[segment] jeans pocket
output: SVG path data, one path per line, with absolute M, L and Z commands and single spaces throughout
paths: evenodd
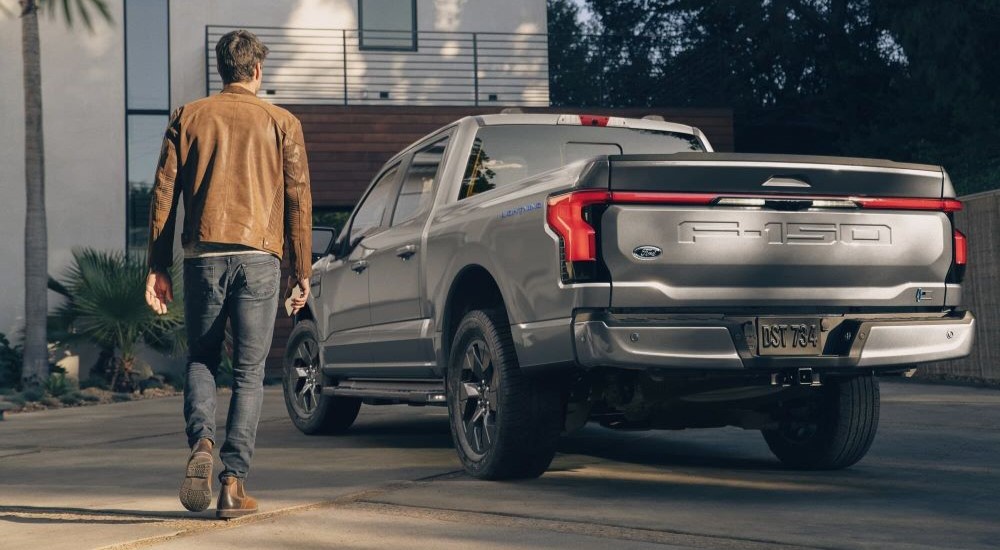
M 183 272 L 184 291 L 185 295 L 195 299 L 199 302 L 212 302 L 215 293 L 216 283 L 214 266 L 209 264 L 202 264 L 185 261 Z
M 265 299 L 273 297 L 277 291 L 278 284 L 280 276 L 280 268 L 276 258 L 272 258 L 268 261 L 248 263 L 242 264 L 242 268 L 244 283 L 244 294 L 254 299 Z

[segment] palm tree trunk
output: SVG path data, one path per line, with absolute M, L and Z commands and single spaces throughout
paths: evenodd
M 25 258 L 25 327 L 24 360 L 22 383 L 26 386 L 39 385 L 48 375 L 48 357 L 46 324 L 47 308 L 47 234 L 45 212 L 43 131 L 42 126 L 42 100 L 40 58 L 40 44 L 38 24 L 38 6 L 36 0 L 21 0 L 23 74 L 25 105 L 25 163 L 26 185 Z

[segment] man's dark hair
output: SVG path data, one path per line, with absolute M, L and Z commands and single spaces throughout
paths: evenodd
M 240 29 L 225 34 L 219 40 L 216 46 L 217 69 L 224 84 L 249 81 L 253 79 L 255 65 L 263 61 L 269 50 L 254 34 L 246 30 Z

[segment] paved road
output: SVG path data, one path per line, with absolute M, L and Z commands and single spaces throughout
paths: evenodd
M 175 497 L 185 457 L 179 398 L 14 415 L 0 425 L 0 548 L 240 548 L 552 548 L 999 548 L 1000 540 L 1000 391 L 896 382 L 883 384 L 882 426 L 870 454 L 861 464 L 842 472 L 808 473 L 781 470 L 757 433 L 734 429 L 619 433 L 591 426 L 564 440 L 552 470 L 539 480 L 498 483 L 478 482 L 459 473 L 443 408 L 365 407 L 349 436 L 309 437 L 299 434 L 286 418 L 280 392 L 268 389 L 250 490 L 262 500 L 262 514 L 227 523 L 214 520 L 210 511 L 196 516 L 183 511 Z

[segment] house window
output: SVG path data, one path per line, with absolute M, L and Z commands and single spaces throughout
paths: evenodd
M 127 180 L 126 219 L 126 245 L 131 250 L 144 251 L 148 242 L 148 220 L 150 199 L 154 175 L 166 126 L 169 118 L 169 0 L 125 0 L 125 20 L 126 142 L 126 176 Z
M 417 32 L 416 0 L 358 0 L 358 11 L 360 46 L 361 50 L 380 50 L 417 51 Z

